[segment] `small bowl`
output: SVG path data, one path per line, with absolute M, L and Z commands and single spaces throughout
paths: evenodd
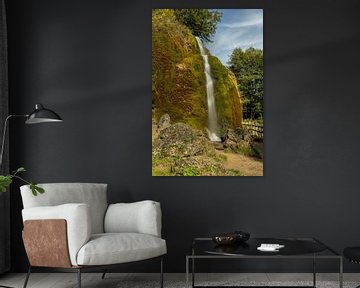
M 212 237 L 212 239 L 216 244 L 221 245 L 230 245 L 234 244 L 237 240 L 237 235 L 233 234 L 219 234 L 221 235 L 216 235 Z

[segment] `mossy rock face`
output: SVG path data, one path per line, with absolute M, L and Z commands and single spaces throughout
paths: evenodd
M 178 22 L 171 15 L 171 13 L 164 14 L 153 12 L 152 23 L 152 95 L 153 107 L 155 112 L 154 115 L 157 121 L 163 114 L 168 113 L 173 122 L 183 122 L 188 124 L 195 128 L 201 129 L 207 125 L 207 114 L 205 92 L 205 81 L 202 70 L 203 68 L 202 58 L 198 51 L 197 44 L 195 39 L 188 28 Z
M 158 121 L 163 114 L 167 113 L 175 124 L 177 122 L 182 122 L 189 125 L 193 128 L 205 131 L 208 124 L 208 118 L 206 92 L 206 84 L 203 59 L 201 55 L 195 38 L 187 27 L 176 21 L 174 16 L 171 11 L 164 11 L 154 10 L 152 18 L 152 95 L 153 117 Z M 221 135 L 229 128 L 241 127 L 242 116 L 240 95 L 237 88 L 236 80 L 231 73 L 216 57 L 209 55 L 209 61 L 214 82 L 215 98 L 217 109 L 219 125 L 219 135 Z
M 209 61 L 211 68 L 212 77 L 214 82 L 214 86 L 215 100 L 217 111 L 219 123 L 219 135 L 223 136 L 229 128 L 234 128 L 242 126 L 242 111 L 241 96 L 238 90 L 237 85 L 236 79 L 232 72 L 224 66 L 218 58 L 213 56 L 209 56 Z

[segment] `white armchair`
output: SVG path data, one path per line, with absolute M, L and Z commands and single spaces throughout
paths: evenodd
M 159 257 L 161 261 L 161 287 L 163 287 L 163 281 L 162 256 L 167 253 L 166 241 L 161 238 L 161 213 L 160 204 L 150 200 L 126 204 L 124 203 L 107 205 L 106 184 L 80 183 L 54 183 L 38 185 L 45 189 L 45 194 L 33 196 L 28 185 L 22 186 L 21 191 L 24 208 L 22 212 L 24 224 L 23 237 L 24 244 L 30 264 L 29 270 L 24 284 L 25 288 L 32 270 L 43 267 L 64 271 L 77 272 L 78 276 L 78 287 L 81 288 L 81 271 L 107 270 L 118 264 L 149 259 Z

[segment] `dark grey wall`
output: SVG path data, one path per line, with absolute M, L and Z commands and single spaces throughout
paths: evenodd
M 360 134 L 358 127 L 360 98 L 358 89 L 360 60 L 360 2 L 356 0 L 280 1 L 232 1 L 208 0 L 187 2 L 188 7 L 227 8 L 264 8 L 265 54 L 265 176 L 258 178 L 243 177 L 225 178 L 153 178 L 151 172 L 151 8 L 183 7 L 182 1 L 160 0 L 105 1 L 85 0 L 72 1 L 64 0 L 8 1 L 11 112 L 22 113 L 32 110 L 32 105 L 39 102 L 56 110 L 66 121 L 60 125 L 38 125 L 25 128 L 21 121 L 13 121 L 11 133 L 11 162 L 13 169 L 23 164 L 29 171 L 28 176 L 40 182 L 105 182 L 109 184 L 109 202 L 153 199 L 161 202 L 163 211 L 163 235 L 167 240 L 169 250 L 165 271 L 184 272 L 185 256 L 193 236 L 208 236 L 220 231 L 243 229 L 256 236 L 295 237 L 315 236 L 339 250 L 348 245 L 360 245 L 360 203 L 358 157 Z M 26 260 L 21 239 L 21 200 L 15 184 L 12 193 L 12 271 L 25 270 Z M 156 268 L 155 263 L 125 267 L 133 271 L 150 271 Z M 268 269 L 279 270 L 286 265 L 281 263 Z M 259 268 L 266 268 L 265 263 L 249 263 Z M 219 267 L 224 270 L 230 268 L 230 264 Z

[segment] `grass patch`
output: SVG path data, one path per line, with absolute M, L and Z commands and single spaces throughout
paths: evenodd
M 259 159 L 262 159 L 260 154 L 254 147 L 250 146 L 246 147 L 240 147 L 236 149 L 228 148 L 227 147 L 224 151 L 227 153 L 235 153 Z
M 225 162 L 227 157 L 224 155 L 216 155 L 211 157 L 205 156 L 196 156 L 193 164 L 184 164 L 181 160 L 186 158 L 165 157 L 163 158 L 153 157 L 152 162 L 152 175 L 155 176 L 244 176 L 240 171 L 233 169 L 225 169 L 221 163 Z M 180 166 L 176 164 L 182 162 Z
M 234 169 L 228 169 L 228 170 L 229 175 L 227 176 L 245 176 L 241 171 Z
M 171 174 L 167 169 L 163 168 L 155 167 L 153 165 L 152 172 L 152 176 L 171 176 Z
M 180 171 L 179 172 L 180 175 L 183 176 L 198 176 L 202 173 L 199 170 L 194 167 L 186 167 Z
M 217 154 L 210 156 L 216 161 L 220 163 L 223 163 L 227 161 L 227 156 L 223 154 Z
M 155 176 L 170 176 L 174 174 L 172 173 L 171 172 L 171 166 L 173 162 L 173 159 L 171 158 L 163 158 L 153 157 L 152 160 L 152 175 Z

